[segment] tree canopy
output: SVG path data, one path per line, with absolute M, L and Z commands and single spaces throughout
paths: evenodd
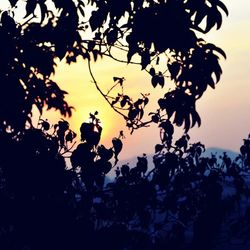
M 206 34 L 213 28 L 220 29 L 222 22 L 222 14 L 229 15 L 226 6 L 219 0 L 136 0 L 132 1 L 124 0 L 120 1 L 110 0 L 67 0 L 63 1 L 55 0 L 27 0 L 26 2 L 11 0 L 9 8 L 1 12 L 0 76 L 2 88 L 0 102 L 0 122 L 2 129 L 10 128 L 17 132 L 23 130 L 27 122 L 31 123 L 33 105 L 42 113 L 44 108 L 54 108 L 60 111 L 63 116 L 71 115 L 72 107 L 64 100 L 66 93 L 51 77 L 55 70 L 57 60 L 65 59 L 68 64 L 75 62 L 79 56 L 89 63 L 96 60 L 100 57 L 107 56 L 119 61 L 129 64 L 137 64 L 152 76 L 151 83 L 153 87 L 159 86 L 164 87 L 166 79 L 171 79 L 175 84 L 175 88 L 166 92 L 164 96 L 158 100 L 159 110 L 150 114 L 151 118 L 146 122 L 142 120 L 144 115 L 143 109 L 148 102 L 148 97 L 144 95 L 136 101 L 132 101 L 128 96 L 122 93 L 117 96 L 110 96 L 103 93 L 92 75 L 97 88 L 115 111 L 119 113 L 125 118 L 128 127 L 132 130 L 153 121 L 158 122 L 164 118 L 179 126 L 183 125 L 186 132 L 196 124 L 200 125 L 201 121 L 196 109 L 196 102 L 203 94 L 209 86 L 215 89 L 215 85 L 220 79 L 222 70 L 219 64 L 219 57 L 227 57 L 222 49 L 202 39 L 202 35 Z M 123 78 L 114 77 L 115 84 L 123 85 Z M 122 51 L 126 56 L 122 59 L 117 57 L 116 51 Z M 159 64 L 164 65 L 162 70 Z
M 225 152 L 218 160 L 215 155 L 204 157 L 205 146 L 201 142 L 190 144 L 187 131 L 196 124 L 200 125 L 201 120 L 196 110 L 196 103 L 210 85 L 213 89 L 223 73 L 218 60 L 226 56 L 223 50 L 211 43 L 205 41 L 202 36 L 214 28 L 219 29 L 222 23 L 222 14 L 229 15 L 226 6 L 219 0 L 31 0 L 23 1 L 9 0 L 9 8 L 0 12 L 0 181 L 0 248 L 6 250 L 24 249 L 37 250 L 71 250 L 108 248 L 112 250 L 195 250 L 199 249 L 210 250 L 216 247 L 218 235 L 227 235 L 229 241 L 238 233 L 240 238 L 247 242 L 249 234 L 250 206 L 243 208 L 244 215 L 240 217 L 233 214 L 235 221 L 231 222 L 228 214 L 240 205 L 243 195 L 245 203 L 249 195 L 246 174 L 250 167 L 250 136 L 245 139 L 238 156 L 232 161 Z M 32 110 L 35 106 L 42 115 L 44 109 L 57 109 L 64 116 L 71 116 L 73 107 L 65 101 L 66 92 L 52 79 L 58 60 L 66 60 L 67 64 L 76 63 L 78 56 L 85 60 L 96 88 L 114 110 L 124 117 L 131 132 L 152 122 L 157 123 L 160 129 L 160 144 L 155 145 L 153 165 L 149 167 L 146 155 L 138 156 L 136 166 L 127 165 L 117 166 L 119 153 L 122 149 L 123 132 L 114 138 L 110 149 L 99 143 L 102 131 L 97 112 L 90 114 L 90 122 L 83 122 L 80 128 L 80 143 L 75 147 L 77 139 L 68 122 L 62 119 L 52 126 L 40 116 L 37 127 L 32 126 Z M 102 91 L 91 69 L 92 62 L 105 56 L 126 64 L 136 64 L 151 76 L 152 87 L 164 87 L 166 80 L 173 81 L 175 87 L 165 93 L 158 101 L 159 109 L 150 113 L 149 120 L 144 121 L 144 108 L 150 100 L 146 93 L 135 101 L 126 94 L 123 86 L 124 76 L 113 76 L 114 84 L 106 94 Z M 174 125 L 184 126 L 184 135 L 173 143 Z M 105 186 L 105 177 L 115 167 L 115 178 Z M 116 97 L 111 95 L 113 88 L 121 88 Z M 232 195 L 227 195 L 228 188 L 234 191 Z M 126 56 L 121 58 L 116 56 L 121 52 Z

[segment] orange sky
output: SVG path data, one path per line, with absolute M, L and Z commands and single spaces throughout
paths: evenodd
M 250 62 L 250 0 L 224 0 L 223 2 L 227 5 L 230 14 L 228 18 L 224 18 L 224 22 L 220 31 L 212 31 L 205 39 L 210 42 L 212 42 L 226 51 L 228 57 L 226 61 L 221 61 L 223 72 L 222 78 L 215 90 L 208 90 L 203 97 L 198 103 L 197 108 L 202 119 L 202 124 L 200 128 L 193 128 L 190 132 L 192 142 L 200 141 L 208 147 L 215 146 L 234 150 L 238 150 L 242 141 L 250 132 L 250 82 L 249 78 Z M 63 62 L 59 63 L 56 71 L 55 78 L 60 84 L 62 88 L 69 92 L 67 99 L 76 109 L 70 122 L 73 128 L 77 133 L 81 122 L 85 121 L 88 117 L 89 112 L 99 111 L 99 116 L 103 123 L 103 143 L 107 145 L 111 141 L 112 137 L 117 135 L 122 128 L 125 132 L 124 149 L 121 154 L 120 158 L 125 159 L 144 153 L 152 153 L 154 149 L 154 145 L 159 142 L 159 129 L 155 126 L 135 131 L 131 137 L 128 130 L 125 127 L 125 123 L 109 106 L 97 92 L 91 80 L 87 67 L 87 62 L 82 61 L 75 64 L 67 65 Z M 139 66 L 127 66 L 123 64 L 116 63 L 108 59 L 103 59 L 93 65 L 93 70 L 100 85 L 103 90 L 108 90 L 113 76 L 126 77 L 125 88 L 128 93 L 136 98 L 141 93 L 151 92 L 151 98 L 148 111 L 155 110 L 157 98 L 164 95 L 168 88 L 170 83 L 166 85 L 165 90 L 158 87 L 154 90 L 150 83 L 150 78 L 147 73 L 141 71 Z M 53 113 L 45 114 L 43 118 L 48 118 L 54 120 L 58 119 L 60 115 Z M 181 133 L 180 128 L 177 132 L 177 138 Z

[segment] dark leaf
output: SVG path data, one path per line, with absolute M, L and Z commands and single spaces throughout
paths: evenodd
M 115 159 L 115 165 L 117 164 L 118 160 L 118 156 L 121 151 L 123 146 L 122 141 L 118 138 L 113 138 L 112 142 L 114 151 Z
M 139 109 L 139 119 L 141 120 L 143 118 L 144 114 L 144 110 L 143 109 Z
M 118 29 L 113 29 L 109 31 L 106 36 L 107 38 L 107 42 L 109 45 L 113 45 L 116 41 L 118 37 Z
M 91 16 L 89 20 L 90 26 L 92 30 L 93 31 L 94 31 L 100 27 L 101 27 L 104 21 L 104 17 L 103 16 L 100 12 L 101 11 L 93 11 L 91 14 Z
M 107 161 L 103 163 L 103 172 L 104 174 L 108 174 L 112 168 L 112 164 L 108 161 Z
M 205 7 L 199 9 L 196 13 L 194 21 L 195 25 L 196 25 L 198 26 L 202 21 L 205 17 L 207 13 L 208 7 L 206 6 L 207 7 L 203 6 Z
M 123 98 L 120 103 L 121 107 L 124 107 L 126 105 L 127 101 L 127 99 L 125 98 Z
M 116 157 L 121 151 L 123 146 L 122 141 L 118 138 L 114 138 L 112 141 L 113 146 Z
M 208 33 L 214 26 L 217 22 L 216 19 L 213 14 L 215 13 L 212 12 L 211 11 L 207 17 L 207 22 L 205 30 L 205 33 Z
M 154 68 L 152 68 L 154 67 L 150 68 L 149 73 L 152 77 L 155 76 L 156 73 Z
M 159 76 L 158 75 L 154 75 L 151 79 L 151 83 L 154 88 L 156 87 L 159 82 Z
M 158 81 L 159 84 L 163 89 L 165 82 L 164 76 L 160 73 L 159 74 Z
M 128 165 L 122 165 L 121 170 L 121 174 L 125 177 L 129 176 L 130 168 Z
M 156 114 L 151 117 L 152 122 L 157 123 L 158 123 L 160 119 L 159 117 L 160 116 Z
M 181 67 L 179 63 L 177 62 L 172 62 L 174 63 L 170 64 L 167 65 L 170 73 L 171 75 L 171 80 L 176 79 L 177 76 L 180 70 L 180 66 Z
M 44 130 L 46 131 L 50 129 L 50 124 L 46 121 L 42 121 L 41 125 Z
M 113 152 L 112 148 L 108 149 L 103 145 L 99 145 L 101 146 L 98 146 L 97 150 L 99 157 L 100 155 L 101 160 L 105 161 L 109 161 L 113 156 Z
M 111 103 L 112 107 L 114 105 L 119 101 L 120 97 L 119 96 L 115 98 L 116 99 L 112 101 Z
M 18 0 L 9 0 L 10 3 L 13 8 L 16 4 Z
M 30 14 L 34 13 L 35 10 L 38 3 L 37 0 L 28 0 L 26 6 L 26 13 L 25 18 L 29 16 Z
M 144 105 L 145 107 L 148 103 L 149 102 L 149 98 L 146 97 L 144 100 Z
M 157 153 L 161 151 L 164 147 L 162 144 L 156 144 L 155 147 L 155 153 Z
M 150 64 L 151 59 L 150 61 L 150 55 L 148 51 L 147 50 L 141 53 L 141 64 L 142 70 L 146 68 L 148 64 Z
M 89 51 L 93 51 L 94 48 L 96 44 L 95 41 L 91 40 L 93 41 L 89 41 L 88 44 L 88 49 Z
M 138 109 L 130 108 L 129 111 L 128 116 L 130 120 L 133 120 L 137 117 L 138 113 Z
M 159 126 L 160 127 L 169 135 L 173 135 L 174 131 L 174 128 L 172 124 L 169 120 L 168 120 L 161 122 Z
M 220 0 L 216 2 L 217 6 L 218 6 L 224 11 L 227 16 L 229 15 L 228 9 L 227 8 L 224 4 L 224 2 L 223 4 Z
M 41 2 L 40 4 L 39 2 L 41 14 L 41 24 L 43 22 L 46 17 L 48 11 L 47 7 L 45 3 Z
M 123 77 L 113 77 L 113 81 L 116 82 L 117 80 L 118 84 L 119 82 L 122 87 L 123 81 L 126 79 Z
M 83 18 L 84 17 L 85 17 L 84 7 L 85 7 L 83 3 L 81 1 L 78 5 L 78 9 L 80 12 Z M 80 5 L 80 3 L 81 3 L 81 4 Z

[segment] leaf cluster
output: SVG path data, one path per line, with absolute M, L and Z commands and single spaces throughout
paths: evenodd
M 61 120 L 52 127 L 47 120 L 40 119 L 37 129 L 28 129 L 18 137 L 13 133 L 0 132 L 0 152 L 1 156 L 0 167 L 0 198 L 2 210 L 0 214 L 1 242 L 2 249 L 25 248 L 37 250 L 46 247 L 53 250 L 59 246 L 62 249 L 78 249 L 82 247 L 89 249 L 98 249 L 104 245 L 110 246 L 114 249 L 163 249 L 166 245 L 170 249 L 211 249 L 216 239 L 216 233 L 208 234 L 208 228 L 213 232 L 217 232 L 218 227 L 225 222 L 225 212 L 234 209 L 234 203 L 239 202 L 241 195 L 247 195 L 248 189 L 242 173 L 250 167 L 246 160 L 248 155 L 249 138 L 245 139 L 238 159 L 232 160 L 224 153 L 220 160 L 214 156 L 208 157 L 201 156 L 206 147 L 200 143 L 189 144 L 190 137 L 186 134 L 170 145 L 164 140 L 155 146 L 155 154 L 153 158 L 153 167 L 149 165 L 145 154 L 137 158 L 136 166 L 124 165 L 116 168 L 116 178 L 104 187 L 103 179 L 110 170 L 112 157 L 116 159 L 122 148 L 121 138 L 122 132 L 118 138 L 113 138 L 113 148 L 108 148 L 98 143 L 97 134 L 101 134 L 100 124 L 96 113 L 90 115 L 90 121 L 84 123 L 81 127 L 81 143 L 73 150 L 75 135 L 65 120 Z M 166 120 L 162 120 L 159 128 L 170 137 L 173 133 L 172 124 Z M 226 197 L 222 195 L 227 188 L 228 180 L 232 180 L 229 185 L 235 190 L 236 196 Z M 186 233 L 192 233 L 191 245 L 187 243 Z M 69 156 L 73 168 L 68 168 L 65 161 Z M 246 224 L 247 217 L 242 218 Z

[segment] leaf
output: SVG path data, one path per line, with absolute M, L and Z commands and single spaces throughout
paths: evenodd
M 42 23 L 46 17 L 48 10 L 46 4 L 41 2 L 40 4 L 39 2 L 41 14 L 41 22 L 39 23 Z
M 155 153 L 157 153 L 161 151 L 164 147 L 162 144 L 156 144 L 155 147 Z
M 143 109 L 139 109 L 139 119 L 142 119 L 144 115 L 144 110 Z
M 57 57 L 61 60 L 63 59 L 67 51 L 67 42 L 65 41 L 61 41 L 61 39 L 57 41 L 56 40 L 55 47 L 55 53 Z
M 115 82 L 118 81 L 118 84 L 119 82 L 122 87 L 123 81 L 126 79 L 123 77 L 113 77 L 113 81 Z
M 7 11 L 3 11 L 5 12 L 2 12 L 0 18 L 1 16 L 1 25 L 8 27 L 9 30 L 11 28 L 15 29 L 16 25 L 14 19 L 9 15 Z
M 219 1 L 216 2 L 217 6 L 218 6 L 224 11 L 227 16 L 229 15 L 228 9 L 227 8 L 224 4 L 223 2 Z
M 189 113 L 185 115 L 184 122 L 184 130 L 186 134 L 189 130 L 190 128 L 190 118 Z
M 92 40 L 88 42 L 88 50 L 91 51 L 93 50 L 96 44 L 95 41 Z
M 167 108 L 166 103 L 167 105 L 166 100 L 167 99 L 160 98 L 158 101 L 158 103 L 160 107 L 162 110 Z
M 79 2 L 78 7 L 79 12 L 81 13 L 82 17 L 85 17 L 84 6 L 85 6 L 83 2 Z
M 115 165 L 117 164 L 118 160 L 118 156 L 122 149 L 123 145 L 122 141 L 118 138 L 113 138 L 112 141 L 114 151 L 115 159 Z
M 164 77 L 160 71 L 158 78 L 158 82 L 159 84 L 163 89 L 165 82 L 165 81 Z
M 185 135 L 184 135 L 179 139 L 175 142 L 175 144 L 176 146 L 181 149 L 182 148 L 184 148 L 185 151 L 187 148 L 188 141 Z
M 92 11 L 91 16 L 89 20 L 90 26 L 92 30 L 93 31 L 94 31 L 102 26 L 105 18 L 104 19 L 104 14 L 101 13 L 100 10 L 98 11 Z
M 41 125 L 42 125 L 42 128 L 46 131 L 50 129 L 50 125 L 47 121 L 43 121 Z
M 130 120 L 134 120 L 138 114 L 138 109 L 130 108 L 129 111 L 128 116 Z
M 30 14 L 34 13 L 35 10 L 38 3 L 37 0 L 28 0 L 26 6 L 26 14 L 24 18 L 28 17 Z
M 148 50 L 144 51 L 141 53 L 141 65 L 142 69 L 141 67 L 142 70 L 146 68 L 149 63 L 150 65 L 151 60 L 150 59 L 150 55 Z
M 198 115 L 197 111 L 193 110 L 191 113 L 192 120 L 192 124 L 191 127 L 194 127 L 196 123 L 197 123 L 200 128 L 201 124 L 201 120 L 199 114 Z
M 180 70 L 181 66 L 178 62 L 173 62 L 172 64 L 168 63 L 170 64 L 167 64 L 169 71 L 171 75 L 171 80 L 176 79 L 177 76 Z
M 152 122 L 157 123 L 158 123 L 160 119 L 159 116 L 160 115 L 154 114 L 151 118 Z
M 113 152 L 112 148 L 108 149 L 103 145 L 99 145 L 101 146 L 98 146 L 97 150 L 98 154 L 103 161 L 108 161 L 112 158 L 113 154 Z
M 97 61 L 98 57 L 99 54 L 100 56 L 99 51 L 99 50 L 94 49 L 92 52 L 94 59 L 95 63 Z
M 112 107 L 114 105 L 119 101 L 120 97 L 119 96 L 115 98 L 116 99 L 112 101 L 111 103 Z
M 70 130 L 66 135 L 65 138 L 66 142 L 69 142 L 67 141 L 72 142 L 75 137 L 76 137 L 76 133 L 74 133 L 74 132 Z
M 160 127 L 164 129 L 165 133 L 167 133 L 167 134 L 172 136 L 174 132 L 174 127 L 170 121 L 168 120 L 161 122 L 159 126 Z
M 120 103 L 120 106 L 123 107 L 126 105 L 127 101 L 127 99 L 125 98 L 123 98 Z
M 159 65 L 160 59 L 160 57 L 158 56 L 156 61 L 156 65 Z
M 217 26 L 217 30 L 220 29 L 220 28 L 222 24 L 222 16 L 220 12 L 217 12 L 217 16 L 216 14 L 217 18 L 217 22 L 216 20 Z
M 226 59 L 226 53 L 220 48 L 214 45 L 215 44 L 208 43 L 207 45 L 206 43 L 206 48 L 208 48 L 219 53 L 220 54 Z
M 130 63 L 133 56 L 134 55 L 137 53 L 137 47 L 133 45 L 130 45 L 129 48 L 129 50 L 127 54 L 127 62 Z
M 121 170 L 121 172 L 122 176 L 126 177 L 129 176 L 130 171 L 130 167 L 127 165 L 122 165 Z
M 144 100 L 144 106 L 146 106 L 148 104 L 149 100 L 149 98 L 147 96 Z
M 18 0 L 9 0 L 10 3 L 13 8 L 16 4 Z
M 159 81 L 159 79 L 158 75 L 154 75 L 151 79 L 151 83 L 154 88 L 156 87 Z
M 137 157 L 137 161 L 138 160 L 136 165 L 137 171 L 138 171 L 144 174 L 147 172 L 148 166 L 148 162 L 146 157 L 145 156 L 143 157 Z
M 202 7 L 204 8 L 199 8 L 199 10 L 197 10 L 194 21 L 194 24 L 198 26 L 202 21 L 205 17 L 207 12 L 207 8 L 208 9 L 206 5 L 204 6 Z
M 116 41 L 118 37 L 118 29 L 112 29 L 112 30 L 108 32 L 106 36 L 107 40 L 107 42 L 109 45 L 113 45 Z
M 149 71 L 149 73 L 152 77 L 155 76 L 156 73 L 154 68 L 152 66 Z
M 113 138 L 112 142 L 114 149 L 115 155 L 117 155 L 121 152 L 123 145 L 122 141 L 118 138 Z
M 213 27 L 217 22 L 216 20 L 216 16 L 214 16 L 218 14 L 216 13 L 215 15 L 214 10 L 210 9 L 210 12 L 208 16 L 207 14 L 207 22 L 205 30 L 205 33 L 208 33 Z
M 140 105 L 143 104 L 143 99 L 138 99 L 134 104 L 135 109 L 136 108 L 139 108 Z
M 104 174 L 108 174 L 112 168 L 112 164 L 108 161 L 107 161 L 103 163 L 102 169 Z

